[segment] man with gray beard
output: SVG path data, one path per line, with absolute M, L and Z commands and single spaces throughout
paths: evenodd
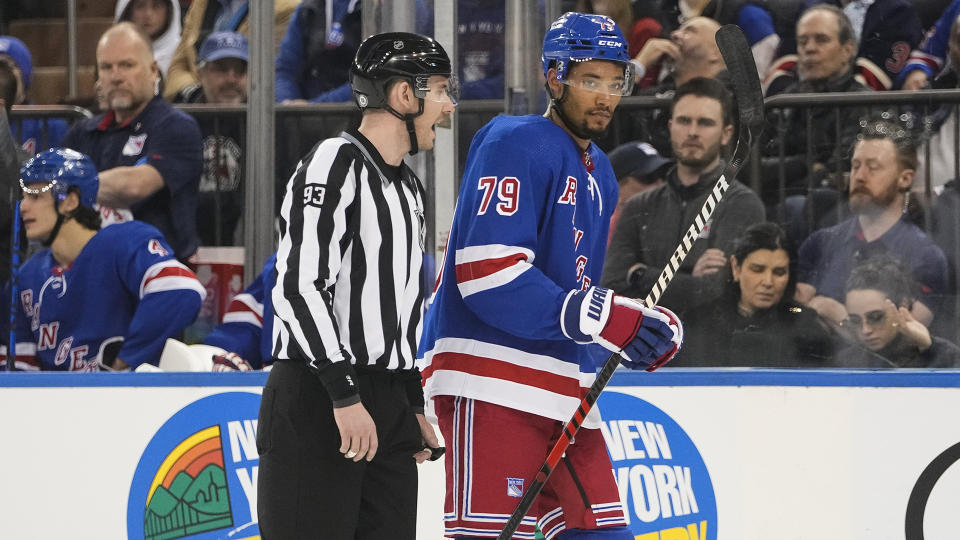
M 160 97 L 160 74 L 148 37 L 132 23 L 118 23 L 104 32 L 97 45 L 98 86 L 107 109 L 104 114 L 76 123 L 66 135 L 62 145 L 89 155 L 99 171 L 100 185 L 97 202 L 105 225 L 134 218 L 152 224 L 161 231 L 182 262 L 195 253 L 197 247 L 196 228 L 197 195 L 202 165 L 200 129 L 193 118 L 173 108 Z
M 947 290 L 947 262 L 942 250 L 904 213 L 906 196 L 913 182 L 917 164 L 916 147 L 908 133 L 898 125 L 884 121 L 869 122 L 861 132 L 853 150 L 849 186 L 849 204 L 853 217 L 832 227 L 815 231 L 801 246 L 799 251 L 796 299 L 814 309 L 822 316 L 839 325 L 848 318 L 844 304 L 845 284 L 854 266 L 874 256 L 888 254 L 897 258 L 910 269 L 918 290 L 911 312 L 915 319 L 929 327 L 938 309 L 939 299 Z

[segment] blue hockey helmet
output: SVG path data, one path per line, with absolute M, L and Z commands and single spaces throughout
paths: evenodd
M 626 40 L 612 19 L 602 15 L 568 12 L 553 22 L 545 35 L 541 59 L 545 77 L 551 67 L 555 67 L 558 81 L 566 83 L 571 63 L 592 60 L 605 60 L 624 65 L 624 83 L 608 93 L 623 95 L 630 95 L 633 85 L 633 67 Z
M 76 186 L 80 191 L 80 205 L 94 209 L 99 185 L 98 171 L 90 158 L 82 153 L 66 148 L 52 148 L 38 154 L 23 164 L 20 171 L 20 185 L 23 192 L 36 195 L 48 191 L 54 194 L 56 201 L 61 202 L 67 197 L 69 187 Z M 47 183 L 44 187 L 38 189 L 27 186 L 36 183 Z

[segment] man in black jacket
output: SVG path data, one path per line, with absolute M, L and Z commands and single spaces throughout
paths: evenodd
M 786 196 L 807 194 L 809 187 L 836 186 L 839 182 L 839 174 L 848 170 L 850 149 L 860 128 L 859 120 L 867 111 L 861 107 L 813 107 L 805 108 L 775 109 L 768 117 L 768 142 L 762 150 L 765 156 L 762 197 L 767 204 L 772 206 Z M 785 77 L 767 87 L 767 96 L 779 93 L 790 94 L 869 91 L 870 89 L 855 78 L 854 63 L 857 41 L 853 27 L 844 12 L 831 5 L 821 4 L 806 10 L 797 22 L 797 41 L 796 78 Z M 779 180 L 781 173 L 784 177 L 782 191 Z M 784 160 L 780 157 L 782 139 Z
M 708 196 L 726 164 L 721 158 L 721 151 L 733 137 L 732 98 L 724 84 L 714 79 L 696 78 L 678 88 L 674 97 L 669 128 L 677 165 L 667 173 L 664 184 L 634 197 L 625 204 L 608 247 L 601 283 L 624 296 L 642 297 L 647 294 Z M 764 220 L 763 206 L 756 194 L 739 182 L 733 181 L 663 297 L 661 304 L 673 310 L 683 310 L 717 298 L 722 293 L 726 276 L 727 259 L 733 240 L 750 224 Z

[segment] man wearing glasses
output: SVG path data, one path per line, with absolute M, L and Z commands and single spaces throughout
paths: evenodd
M 595 378 L 596 366 L 614 350 L 628 367 L 652 370 L 672 359 L 682 340 L 681 324 L 669 310 L 651 309 L 594 285 L 600 280 L 610 218 L 617 205 L 618 184 L 608 159 L 591 140 L 604 133 L 622 96 L 629 94 L 634 80 L 625 40 L 610 18 L 569 12 L 553 23 L 545 36 L 542 60 L 550 104 L 544 116 L 498 116 L 476 134 L 470 149 L 434 303 L 427 313 L 419 355 L 426 396 L 432 399 L 447 447 L 446 537 L 496 538 L 584 393 Z M 566 454 L 565 463 L 551 478 L 518 530 L 518 537 L 533 537 L 537 525 L 548 538 L 630 538 L 597 416 L 591 412 Z

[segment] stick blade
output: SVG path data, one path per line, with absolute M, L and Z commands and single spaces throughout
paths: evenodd
M 741 28 L 734 24 L 728 24 L 723 26 L 716 32 L 715 39 L 721 54 L 726 64 L 735 92 L 741 125 L 753 131 L 759 131 L 762 127 L 764 115 L 763 100 L 759 77 L 753 55 L 746 37 Z

